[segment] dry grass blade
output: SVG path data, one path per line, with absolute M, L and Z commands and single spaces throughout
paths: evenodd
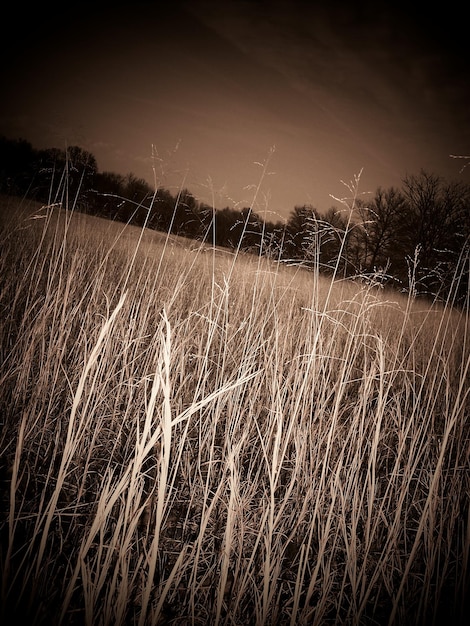
M 469 400 L 470 346 L 468 339 L 468 306 L 456 309 L 452 300 L 442 305 L 381 293 L 373 287 L 322 276 L 318 267 L 308 272 L 237 251 L 237 255 L 187 250 L 189 241 L 113 224 L 49 207 L 41 220 L 30 220 L 26 231 L 12 224 L 0 237 L 4 244 L 0 285 L 1 326 L 0 345 L 1 478 L 5 487 L 0 508 L 0 563 L 2 571 L 2 622 L 121 625 L 173 624 L 365 624 L 433 624 L 443 616 L 464 624 L 470 547 Z

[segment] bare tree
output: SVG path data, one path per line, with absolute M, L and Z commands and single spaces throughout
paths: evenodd
M 371 203 L 358 200 L 358 212 L 361 222 L 361 227 L 355 230 L 355 236 L 359 241 L 362 254 L 362 268 L 369 272 L 373 272 L 380 268 L 390 267 L 394 265 L 400 267 L 402 263 L 404 252 L 400 242 L 400 232 L 405 225 L 406 203 L 404 195 L 397 189 L 393 187 L 385 190 L 379 186 Z
M 425 290 L 434 294 L 447 292 L 451 285 L 455 268 L 470 237 L 470 187 L 460 182 L 448 183 L 436 175 L 422 171 L 419 175 L 406 177 L 404 181 L 404 195 L 406 202 L 403 227 L 401 230 L 400 243 L 411 256 L 414 250 L 419 249 L 419 259 L 420 265 L 418 273 L 419 280 Z

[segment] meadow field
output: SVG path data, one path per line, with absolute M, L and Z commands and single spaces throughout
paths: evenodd
M 0 242 L 0 414 L 1 504 L 0 511 L 1 623 L 84 625 L 302 625 L 463 624 L 469 608 L 470 520 L 469 341 L 468 306 L 454 308 L 451 301 L 435 304 L 365 283 L 341 280 L 280 262 L 87 216 L 54 205 L 44 206 L 3 197 Z

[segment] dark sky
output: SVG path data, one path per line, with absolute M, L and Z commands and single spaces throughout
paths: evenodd
M 329 194 L 344 196 L 347 192 L 340 180 L 350 181 L 362 168 L 361 192 L 401 184 L 402 178 L 423 168 L 450 179 L 470 180 L 470 168 L 459 174 L 463 162 L 448 155 L 470 153 L 470 94 L 465 6 L 447 2 L 433 9 L 429 2 L 422 12 L 380 2 L 330 2 L 210 0 L 187 2 L 70 3 L 60 14 L 49 5 L 44 9 L 19 8 L 9 19 L 14 44 L 2 36 L 0 133 L 12 138 L 23 137 L 37 148 L 78 145 L 96 155 L 100 171 L 131 172 L 152 182 L 155 167 L 159 183 L 175 191 L 182 183 L 199 198 L 218 207 L 250 205 L 263 163 L 275 146 L 255 209 L 269 219 L 287 215 L 296 204 L 311 203 L 323 211 L 334 203 Z

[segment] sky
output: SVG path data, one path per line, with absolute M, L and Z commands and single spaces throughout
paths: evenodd
M 396 3 L 282 0 L 200 0 L 184 2 L 101 2 L 68 4 L 68 11 L 42 7 L 12 10 L 8 23 L 14 34 L 13 40 L 2 37 L 0 133 L 10 138 L 25 138 L 36 148 L 79 146 L 95 154 L 99 170 L 135 175 L 176 192 L 181 186 L 189 189 L 195 197 L 218 208 L 251 206 L 267 220 L 285 219 L 296 205 L 311 204 L 322 212 L 350 193 L 345 185 L 360 173 L 358 191 L 367 198 L 379 187 L 401 186 L 404 177 L 424 169 L 450 180 L 470 181 L 470 167 L 461 172 L 464 161 L 449 156 L 470 154 L 470 89 L 466 25 L 463 6 L 450 2 L 419 11 Z

